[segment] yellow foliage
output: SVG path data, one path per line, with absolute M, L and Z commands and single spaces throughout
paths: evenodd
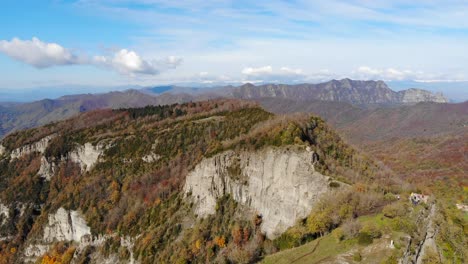
M 13 248 L 10 248 L 10 253 L 15 254 L 17 250 L 15 247 L 11 247 Z
M 195 246 L 197 250 L 200 250 L 201 248 L 202 243 L 200 239 L 199 239 L 195 242 Z
M 42 259 L 41 264 L 58 264 L 61 262 L 57 260 L 55 256 L 52 256 L 52 257 L 48 255 L 45 255 Z

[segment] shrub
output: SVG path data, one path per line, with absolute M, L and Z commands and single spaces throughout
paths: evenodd
M 365 232 L 360 232 L 358 236 L 358 244 L 366 246 L 372 244 L 373 240 L 372 236 L 369 234 Z
M 398 203 L 393 203 L 385 206 L 382 211 L 385 216 L 389 218 L 394 218 L 400 216 L 404 216 L 406 213 L 406 205 L 400 202 L 396 202 Z
M 358 221 L 354 219 L 350 219 L 345 222 L 342 227 L 343 231 L 344 234 L 347 239 L 356 237 L 359 233 L 361 229 L 361 225 Z
M 360 253 L 359 252 L 355 252 L 353 255 L 353 260 L 357 262 L 360 262 L 362 259 L 362 257 Z
M 335 229 L 332 234 L 333 234 L 333 235 L 336 239 L 338 242 L 343 240 L 345 239 L 345 235 L 343 230 L 340 226 L 340 228 Z
M 382 234 L 381 230 L 379 228 L 376 224 L 371 222 L 368 222 L 363 226 L 361 231 L 367 233 L 373 238 L 380 238 Z

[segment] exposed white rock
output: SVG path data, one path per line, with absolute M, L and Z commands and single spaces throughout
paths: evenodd
M 55 214 L 49 214 L 48 225 L 45 226 L 44 231 L 44 235 L 43 240 L 48 243 L 55 241 L 72 241 L 81 242 L 82 238 L 87 235 L 91 235 L 91 231 L 89 226 L 87 226 L 86 220 L 82 217 L 80 213 L 76 211 L 68 211 L 63 208 L 59 208 Z
M 448 100 L 440 93 L 438 93 L 434 94 L 428 91 L 419 89 L 412 88 L 410 89 L 399 92 L 403 94 L 402 99 L 402 103 L 407 103 L 412 104 L 410 103 L 427 102 L 448 103 Z
M 45 137 L 38 141 L 28 145 L 23 146 L 12 151 L 11 156 L 12 159 L 21 157 L 21 156 L 35 152 L 44 153 L 44 152 L 48 145 L 50 141 L 55 136 L 54 134 Z
M 44 178 L 49 181 L 53 176 L 55 172 L 55 164 L 47 161 L 47 159 L 43 156 L 42 155 L 41 161 L 41 165 L 39 170 L 37 174 L 41 177 Z
M 2 219 L 1 225 L 3 225 L 8 221 L 9 217 L 9 208 L 5 205 L 2 203 L 0 203 L 0 215 Z
M 134 264 L 136 263 L 133 252 L 134 244 L 134 238 L 130 237 L 126 236 L 128 237 L 121 237 L 121 241 L 120 242 L 121 246 L 126 247 L 127 249 L 130 253 L 130 258 L 128 264 Z
M 161 156 L 152 152 L 151 153 L 142 157 L 142 160 L 147 163 L 155 162 L 156 161 L 160 159 L 161 157 Z
M 0 144 L 0 157 L 4 155 L 6 151 L 6 148 L 4 146 Z
M 105 146 L 102 144 L 98 144 L 95 146 L 90 143 L 86 143 L 82 146 L 80 146 L 76 148 L 76 149 L 69 153 L 69 158 L 73 161 L 78 163 L 83 171 L 85 170 L 88 171 L 94 166 L 105 149 Z
M 274 238 L 296 223 L 297 219 L 303 218 L 307 216 L 318 199 L 325 193 L 330 191 L 329 178 L 315 171 L 311 162 L 311 153 L 305 150 L 294 147 L 293 149 L 283 148 L 268 148 L 261 151 L 236 153 L 231 150 L 202 161 L 187 177 L 184 189 L 186 194 L 191 194 L 195 202 L 195 211 L 200 217 L 215 213 L 216 200 L 226 194 L 230 194 L 233 199 L 256 210 L 263 218 L 261 229 L 270 238 Z
M 24 251 L 24 262 L 26 263 L 31 262 L 35 263 L 39 257 L 43 256 L 49 249 L 50 247 L 49 245 L 35 244 L 30 244 Z

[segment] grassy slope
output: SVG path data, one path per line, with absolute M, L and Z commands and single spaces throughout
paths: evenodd
M 340 260 L 344 259 L 353 263 L 353 256 L 356 252 L 360 253 L 363 259 L 360 263 L 379 263 L 385 260 L 398 250 L 389 248 L 390 240 L 397 241 L 406 234 L 393 231 L 390 227 L 391 223 L 389 219 L 380 214 L 364 216 L 358 218 L 359 222 L 363 224 L 370 222 L 375 223 L 384 233 L 381 239 L 375 239 L 371 245 L 365 246 L 359 245 L 357 238 L 350 239 L 342 241 L 338 241 L 335 235 L 336 230 L 329 234 L 298 247 L 282 251 L 268 256 L 261 262 L 265 264 L 286 264 L 293 263 L 301 264 L 324 263 L 336 263 Z

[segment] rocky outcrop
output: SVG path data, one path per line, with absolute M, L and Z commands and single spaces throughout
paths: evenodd
M 38 258 L 42 256 L 48 251 L 50 247 L 49 245 L 35 244 L 30 244 L 32 245 L 28 245 L 24 251 L 24 257 L 23 262 L 26 263 L 36 263 Z
M 1 218 L 0 226 L 5 224 L 8 221 L 9 217 L 9 208 L 5 205 L 2 203 L 0 203 L 0 220 Z
M 419 251 L 416 257 L 416 264 L 422 264 L 425 257 L 428 251 L 434 252 L 436 253 L 438 252 L 437 247 L 435 240 L 435 238 L 437 231 L 434 221 L 435 214 L 436 210 L 436 205 L 433 204 L 431 207 L 430 212 L 428 217 L 428 221 L 426 233 L 424 239 L 421 244 L 419 250 Z
M 158 161 L 161 157 L 161 156 L 152 152 L 151 153 L 142 157 L 142 160 L 147 163 L 150 163 Z
M 12 159 L 21 157 L 21 156 L 35 152 L 44 153 L 50 141 L 55 135 L 49 135 L 34 143 L 27 145 L 23 146 L 12 151 L 11 156 Z
M 100 157 L 105 149 L 105 145 L 103 144 L 98 144 L 95 146 L 90 143 L 86 143 L 82 146 L 78 146 L 76 149 L 69 153 L 69 158 L 73 161 L 79 164 L 83 172 L 84 171 L 89 171 L 93 167 Z
M 195 203 L 195 212 L 200 216 L 205 216 L 214 213 L 217 199 L 228 194 L 235 200 L 257 211 L 262 217 L 262 230 L 270 238 L 274 238 L 296 223 L 297 219 L 305 218 L 310 212 L 313 206 L 323 194 L 330 191 L 330 178 L 315 171 L 311 162 L 312 153 L 298 147 L 290 148 L 269 148 L 255 152 L 243 152 L 239 153 L 228 151 L 204 160 L 187 176 L 184 188 L 185 193 L 191 196 Z
M 80 242 L 85 235 L 91 235 L 90 227 L 88 227 L 85 219 L 81 215 L 78 211 L 71 211 L 59 208 L 55 214 L 51 214 L 48 219 L 48 223 L 44 229 L 44 234 L 43 238 L 44 242 L 50 243 L 54 241 L 73 241 Z
M 438 254 L 438 249 L 435 241 L 438 230 L 434 220 L 436 212 L 436 205 L 432 203 L 429 213 L 426 215 L 421 213 L 420 218 L 424 217 L 421 222 L 419 226 L 419 232 L 423 234 L 423 239 L 418 242 L 414 242 L 414 238 L 409 236 L 407 246 L 405 251 L 402 257 L 398 263 L 401 264 L 419 264 L 423 263 L 426 256 L 429 252 L 434 253 L 439 256 L 439 262 L 442 263 L 440 254 Z
M 2 145 L 0 143 L 0 157 L 3 156 L 6 152 L 6 148 Z
M 48 222 L 44 228 L 43 238 L 29 245 L 25 249 L 23 255 L 23 262 L 27 263 L 30 262 L 35 262 L 49 250 L 52 243 L 59 241 L 73 241 L 79 243 L 89 241 L 91 236 L 90 227 L 88 227 L 85 220 L 78 211 L 66 210 L 63 208 L 59 208 L 55 214 L 50 214 L 48 217 Z
M 434 94 L 428 91 L 420 89 L 411 88 L 411 89 L 406 90 L 398 92 L 401 98 L 401 102 L 407 104 L 412 104 L 420 102 L 429 102 L 444 103 L 448 103 L 448 99 L 444 97 L 441 93 L 438 93 Z
M 37 174 L 41 177 L 49 181 L 53 176 L 55 172 L 56 165 L 54 163 L 50 162 L 43 156 L 42 158 L 41 156 L 41 165 L 39 170 Z

